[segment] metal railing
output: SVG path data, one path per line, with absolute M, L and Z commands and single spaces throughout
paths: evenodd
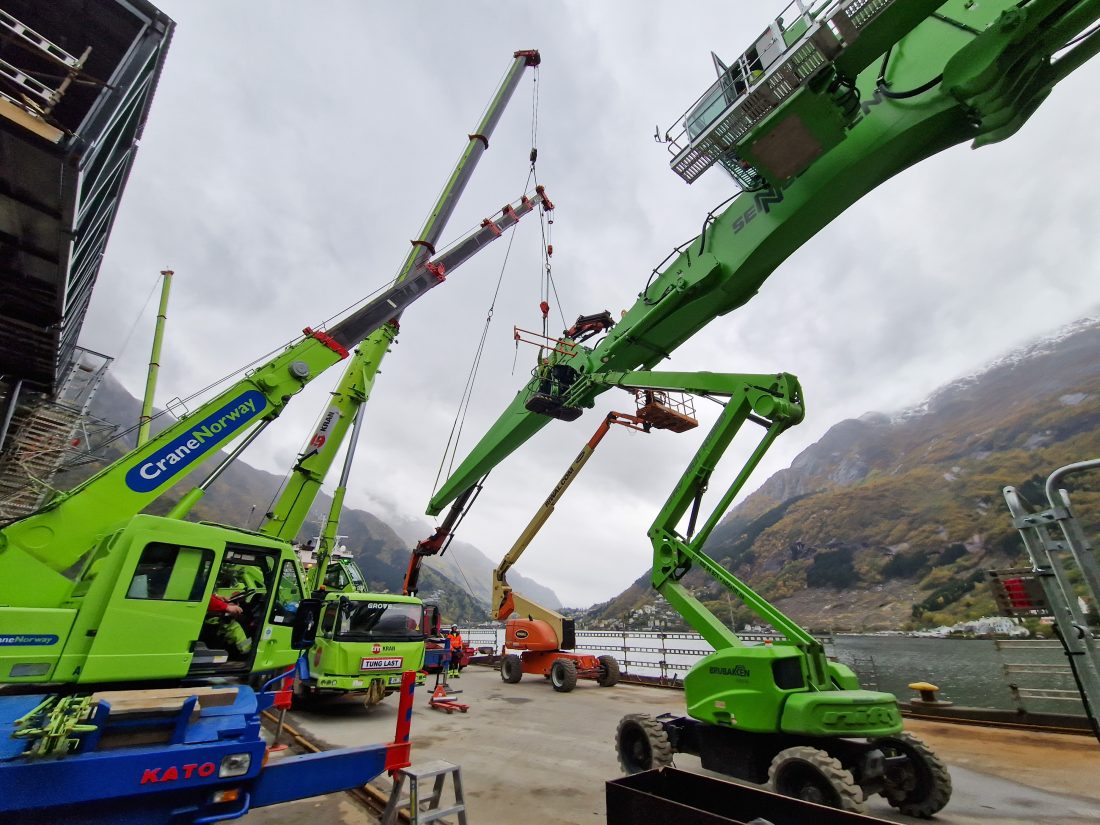
M 714 57 L 719 76 L 664 133 L 663 139 L 673 157 L 671 167 L 689 184 L 716 163 L 720 163 L 745 191 L 761 187 L 763 180 L 759 173 L 736 153 L 738 143 L 758 124 L 830 65 L 858 33 L 896 0 L 795 0 L 766 28 L 763 34 L 728 66 Z
M 1037 700 L 1069 702 L 1078 707 L 1082 707 L 1082 698 L 1073 678 L 1073 671 L 1065 659 L 1065 651 L 1058 640 L 995 640 L 995 645 L 1002 658 L 1002 671 L 1016 707 L 1022 712 L 1027 711 L 1024 700 Z M 1014 661 L 1004 661 L 1010 655 Z

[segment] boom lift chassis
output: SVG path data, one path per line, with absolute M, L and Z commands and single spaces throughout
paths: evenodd
M 919 739 L 903 732 L 895 696 L 861 689 L 852 670 L 827 659 L 821 642 L 703 552 L 706 540 L 778 435 L 804 418 L 801 386 L 791 374 L 763 375 L 639 372 L 589 376 L 589 380 L 634 388 L 679 391 L 725 399 L 724 408 L 648 532 L 654 550 L 652 585 L 715 649 L 685 676 L 685 696 L 690 717 L 629 715 L 620 722 L 615 740 L 621 764 L 627 774 L 671 764 L 675 751 L 697 755 L 705 768 L 750 781 L 767 782 L 779 793 L 847 810 L 859 811 L 866 796 L 880 792 L 905 814 L 926 817 L 941 809 L 950 798 L 951 782 L 945 767 Z M 776 645 L 747 645 L 696 598 L 681 579 L 696 564 L 785 637 Z M 746 421 L 763 426 L 765 434 L 698 530 L 702 499 L 723 454 Z M 681 534 L 676 527 L 687 515 L 687 527 Z

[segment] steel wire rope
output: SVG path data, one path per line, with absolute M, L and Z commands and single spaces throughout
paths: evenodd
M 544 209 L 540 208 L 539 216 L 542 241 L 542 272 L 540 276 L 540 300 L 548 302 L 552 289 L 563 326 L 565 328 L 565 318 L 552 276 L 552 266 L 550 262 L 552 247 L 552 219 L 548 218 Z M 537 188 L 539 184 L 537 172 L 539 86 L 539 72 L 536 66 L 533 75 L 531 141 L 530 168 L 527 181 L 527 186 L 533 181 Z M 544 315 L 542 333 L 544 337 L 548 337 L 548 319 Z
M 129 344 L 138 324 L 143 316 L 152 298 L 161 279 L 160 275 L 154 280 L 149 292 L 140 310 L 136 313 L 133 321 L 120 347 L 116 356 L 116 360 L 120 359 Z
M 460 574 L 466 586 L 467 593 L 476 600 L 473 589 L 468 580 L 456 556 L 453 555 L 449 557 Z
M 459 444 L 465 419 L 472 396 L 489 329 L 515 237 L 516 224 L 513 224 L 501 269 L 486 316 L 482 332 L 466 382 L 437 473 L 433 487 L 433 495 L 438 491 L 439 481 L 445 464 L 450 475 Z M 450 462 L 448 465 L 448 455 L 450 455 Z

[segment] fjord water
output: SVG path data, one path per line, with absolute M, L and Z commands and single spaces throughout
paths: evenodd
M 831 652 L 854 667 L 865 686 L 894 693 L 900 699 L 908 699 L 916 694 L 906 686 L 914 681 L 927 681 L 941 687 L 939 697 L 966 706 L 1010 709 L 1016 707 L 1008 683 L 1016 681 L 1021 687 L 1075 689 L 1071 677 L 1051 674 L 1004 674 L 1004 664 L 1041 664 L 1066 666 L 1066 658 L 1059 648 L 997 651 L 994 641 L 987 639 L 926 638 L 902 636 L 869 636 L 839 635 L 834 637 Z M 1025 708 L 1032 711 L 1084 714 L 1080 701 L 1024 699 Z

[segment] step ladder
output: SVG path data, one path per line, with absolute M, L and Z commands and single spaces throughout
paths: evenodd
M 467 821 L 459 766 L 442 760 L 434 760 L 402 769 L 395 776 L 392 791 L 381 821 L 381 825 L 397 825 L 399 809 L 408 806 L 410 825 L 420 825 L 441 820 L 457 813 L 458 825 L 467 825 Z M 440 807 L 447 775 L 452 776 L 455 803 L 448 807 Z M 421 799 L 419 782 L 434 779 L 431 795 Z M 406 777 L 409 781 L 409 797 L 402 798 L 402 789 Z

